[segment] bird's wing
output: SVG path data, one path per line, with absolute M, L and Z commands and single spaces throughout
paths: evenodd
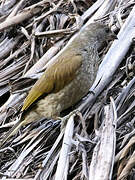
M 57 61 L 48 68 L 46 69 L 44 73 L 41 77 L 35 84 L 30 91 L 24 102 L 24 104 L 22 108 L 22 111 L 26 110 L 34 101 L 38 99 L 41 95 L 46 94 L 53 92 L 57 92 L 63 88 L 64 88 L 64 86 L 71 82 L 74 78 L 77 70 L 78 70 L 82 63 L 82 56 L 78 54 L 79 55 L 72 55 L 72 57 L 69 53 L 66 58 L 66 55 L 64 55 L 64 59 L 62 55 L 57 59 Z

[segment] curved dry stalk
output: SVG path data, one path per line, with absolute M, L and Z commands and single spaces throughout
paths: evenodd
M 16 6 L 7 18 L 7 19 L 10 18 L 14 17 L 17 13 L 19 10 L 20 9 L 22 8 L 23 3 L 27 2 L 25 1 L 27 0 L 22 0 L 19 2 L 18 3 Z
M 126 99 L 129 92 L 132 87 L 133 85 L 134 87 L 135 81 L 135 77 L 128 83 L 127 87 L 125 87 L 122 91 L 122 92 L 117 98 L 115 101 L 115 102 L 117 106 L 117 110 L 119 110 Z
M 134 136 L 135 136 L 135 129 L 132 129 L 134 130 L 124 136 L 124 138 L 121 144 L 120 148 L 123 148 L 125 146 L 123 145 L 127 145 L 126 144 L 129 140 L 131 138 Z
M 0 7 L 0 15 L 5 15 L 9 13 L 12 9 L 14 5 L 15 5 L 17 0 L 7 1 L 9 2 L 5 3 L 5 0 L 3 0 Z
M 66 29 L 55 30 L 42 32 L 37 32 L 36 31 L 35 36 L 41 37 L 39 36 L 51 37 L 56 36 L 54 37 L 58 36 L 61 36 L 65 34 L 70 34 L 75 31 L 72 31 L 72 28 L 68 28 Z
M 25 20 L 28 19 L 42 10 L 42 6 L 40 6 L 49 2 L 47 0 L 45 1 L 46 0 L 40 2 L 35 5 L 29 6 L 31 7 L 26 8 L 21 12 L 17 14 L 17 15 L 6 19 L 4 22 L 0 23 L 0 31 L 2 31 L 10 27 L 11 26 L 13 26 L 20 23 Z
M 63 129 L 56 140 L 52 147 L 48 153 L 45 159 L 43 160 L 42 165 L 43 168 L 46 167 L 47 164 L 50 158 L 52 158 L 53 154 L 57 148 L 58 144 L 59 144 L 63 137 L 64 131 L 64 129 Z M 37 180 L 35 179 L 39 179 L 39 177 L 42 171 L 42 169 L 39 169 L 34 179 Z
M 97 0 L 85 13 L 81 16 L 83 20 L 85 20 L 91 16 L 99 7 L 103 4 L 104 0 Z
M 112 173 L 114 162 L 115 153 L 116 139 L 116 118 L 117 120 L 116 109 L 113 100 L 112 101 L 111 99 L 112 103 L 109 107 L 109 105 L 105 106 L 104 111 L 105 117 L 99 131 L 99 140 L 94 150 L 91 163 L 90 166 L 89 176 L 89 180 L 110 180 L 112 177 Z
M 135 151 L 134 151 L 130 158 L 127 162 L 126 164 L 122 170 L 123 171 L 119 174 L 121 175 L 118 175 L 118 179 L 116 180 L 122 180 L 126 178 L 127 178 L 127 177 L 129 174 L 131 170 L 135 165 Z
M 72 143 L 72 139 L 74 128 L 74 118 L 75 114 L 73 114 L 69 119 L 66 126 L 63 142 L 61 150 L 60 155 L 58 162 L 55 178 L 55 180 L 62 180 L 64 179 L 62 178 L 67 179 L 69 164 L 69 155 L 71 148 Z
M 126 156 L 129 151 L 129 150 L 134 143 L 135 145 L 135 136 L 131 138 L 126 146 L 123 148 L 122 153 L 119 160 L 121 160 Z
M 21 49 L 18 49 L 12 54 L 5 59 L 3 60 L 5 61 L 0 62 L 0 69 L 4 67 L 2 66 L 4 66 L 10 62 L 13 58 L 15 58 L 27 48 L 30 44 L 30 42 L 26 42 L 19 48 Z M 13 48 L 13 47 L 12 46 L 12 48 Z M 11 52 L 11 49 L 10 50 Z
M 20 37 L 16 37 L 15 39 L 11 38 L 12 39 L 6 39 L 6 41 L 4 40 L 5 41 L 1 43 L 0 54 L 0 60 L 5 57 L 10 53 L 12 49 L 16 47 L 17 44 L 20 39 Z
M 57 5 L 53 6 L 55 7 L 51 9 L 51 10 L 44 14 L 35 19 L 35 23 L 36 22 L 41 20 L 53 12 L 55 12 L 59 7 L 63 1 L 64 0 L 60 0 Z
M 130 149 L 135 143 L 135 136 L 131 138 L 128 143 L 119 153 L 120 154 L 117 154 L 116 158 L 117 156 L 117 161 L 121 161 L 118 169 L 118 174 L 117 172 L 118 176 L 119 177 L 121 173 L 124 174 L 122 172 L 125 166 L 126 157 Z

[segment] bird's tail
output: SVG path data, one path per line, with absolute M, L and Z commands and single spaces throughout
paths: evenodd
M 0 148 L 5 144 L 8 139 L 16 133 L 17 133 L 19 129 L 20 129 L 24 122 L 25 121 L 18 121 L 9 131 L 5 136 L 1 142 L 0 140 Z

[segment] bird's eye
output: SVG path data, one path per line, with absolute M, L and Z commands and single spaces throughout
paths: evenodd
M 106 27 L 105 30 L 106 33 L 109 33 L 110 31 L 109 27 Z

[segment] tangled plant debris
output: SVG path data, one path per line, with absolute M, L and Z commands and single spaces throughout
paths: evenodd
M 0 143 L 11 128 L 17 121 L 19 117 L 19 113 L 27 93 L 46 68 L 56 59 L 55 57 L 63 48 L 77 33 L 76 33 L 81 27 L 96 21 L 102 22 L 109 25 L 112 30 L 117 34 L 118 39 L 113 42 L 109 42 L 99 53 L 102 60 L 96 79 L 87 97 L 85 97 L 75 106 L 63 112 L 63 117 L 75 109 L 79 110 L 70 117 L 64 130 L 61 130 L 61 121 L 52 119 L 45 121 L 41 119 L 26 126 L 21 128 L 19 132 L 10 138 L 0 150 L 0 178 L 7 179 L 53 179 L 57 180 L 68 179 L 78 180 L 76 179 L 102 180 L 115 179 L 120 180 L 131 179 L 135 179 L 135 153 L 134 149 L 135 141 L 135 62 L 135 45 L 134 41 L 135 37 L 135 2 L 132 0 L 123 0 L 119 1 L 115 0 L 71 0 L 67 1 L 61 0 L 37 0 L 33 1 L 22 0 L 18 1 L 0 0 L 0 106 Z

